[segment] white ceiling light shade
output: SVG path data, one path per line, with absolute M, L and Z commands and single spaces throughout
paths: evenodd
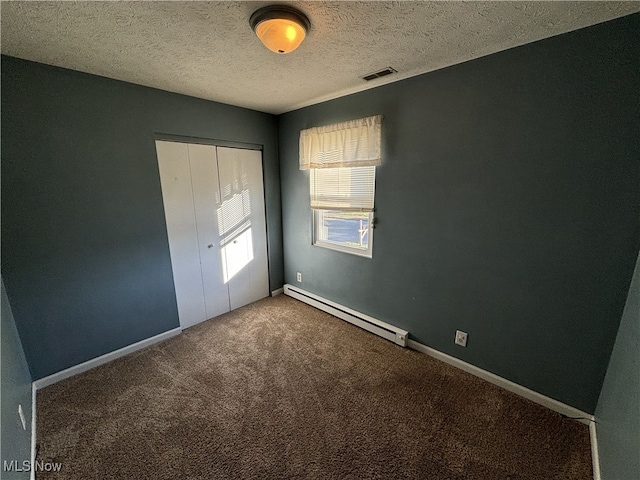
M 310 22 L 304 14 L 297 10 L 288 6 L 276 5 L 261 8 L 253 13 L 250 19 L 250 25 L 263 44 L 270 50 L 276 53 L 283 54 L 289 53 L 297 49 L 305 37 L 310 27 Z

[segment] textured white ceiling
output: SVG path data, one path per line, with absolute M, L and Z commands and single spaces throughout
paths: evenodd
M 639 11 L 640 2 L 445 2 L 410 1 L 382 2 L 233 2 L 1 2 L 1 45 L 3 54 L 276 114 L 436 69 Z M 272 3 L 291 3 L 308 15 L 312 25 L 309 34 L 299 49 L 291 54 L 277 55 L 264 48 L 248 25 L 252 11 Z M 360 77 L 389 66 L 396 68 L 398 74 L 367 82 Z

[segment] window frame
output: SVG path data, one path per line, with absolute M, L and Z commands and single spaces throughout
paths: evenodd
M 363 212 L 356 210 L 343 210 L 346 212 L 355 212 L 368 215 L 369 219 L 368 243 L 366 249 L 325 240 L 320 238 L 320 229 L 324 228 L 320 224 L 324 218 L 322 212 L 334 210 L 312 209 L 312 245 L 317 247 L 324 248 L 354 255 L 372 259 L 373 243 L 373 235 L 375 216 L 373 211 L 367 212 Z

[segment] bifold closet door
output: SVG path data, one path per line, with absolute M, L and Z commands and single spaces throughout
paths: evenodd
M 269 295 L 265 212 L 262 173 L 262 156 L 260 151 L 164 141 L 157 141 L 156 145 L 173 273 L 181 327 L 185 328 L 265 297 Z
M 229 288 L 230 309 L 235 309 L 265 297 L 269 295 L 266 228 L 262 165 L 262 156 L 261 151 L 222 147 L 217 147 L 218 172 L 223 203 L 219 223 L 224 231 L 223 248 L 223 258 L 224 278 Z
M 181 328 L 186 328 L 230 310 L 228 287 L 223 280 L 222 270 L 221 237 L 216 214 L 221 209 L 215 147 L 211 146 L 172 142 L 157 141 L 156 145 L 174 281 Z
M 230 310 L 228 286 L 223 277 L 223 257 L 222 253 L 223 241 L 222 229 L 219 224 L 219 213 L 222 207 L 219 185 L 216 152 L 216 146 L 194 144 L 188 145 L 190 163 L 194 208 L 200 257 L 202 281 L 206 314 L 206 319 L 215 317 Z

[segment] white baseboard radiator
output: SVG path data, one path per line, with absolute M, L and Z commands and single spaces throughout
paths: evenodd
M 284 286 L 284 294 L 301 301 L 368 331 L 393 342 L 403 347 L 407 347 L 408 336 L 408 332 L 364 314 L 348 308 L 319 296 L 306 291 L 297 287 L 286 284 Z

